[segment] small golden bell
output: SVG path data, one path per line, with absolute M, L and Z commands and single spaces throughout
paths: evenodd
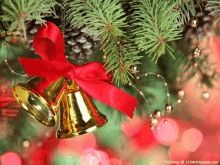
M 82 90 L 73 80 L 71 85 L 68 84 L 65 90 L 65 94 L 64 95 L 61 102 L 60 113 L 60 125 L 59 129 L 57 133 L 57 138 L 61 138 L 61 139 L 73 137 L 79 135 L 80 135 L 91 132 L 102 126 L 106 124 L 108 120 L 107 120 L 106 116 L 99 112 L 97 108 L 90 98 L 87 93 Z
M 55 82 L 49 78 L 45 78 L 35 77 L 25 83 L 21 83 L 16 85 L 12 88 L 13 95 L 19 104 L 34 118 L 44 125 L 52 127 L 55 126 L 57 119 L 57 111 L 59 108 L 62 97 L 64 93 L 64 89 L 65 89 L 67 85 L 67 81 L 66 78 L 62 77 L 55 81 Z

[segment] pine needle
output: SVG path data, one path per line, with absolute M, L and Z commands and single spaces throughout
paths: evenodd
M 218 0 L 211 0 L 209 1 L 208 2 L 208 3 L 206 7 L 207 9 L 211 11 L 211 13 L 209 14 L 216 16 L 218 16 L 220 13 L 220 1 Z M 218 22 L 220 18 L 217 18 L 219 19 L 215 22 Z
M 132 16 L 133 33 L 135 37 L 135 42 L 140 49 L 151 56 L 153 55 L 153 60 L 157 61 L 160 56 L 164 55 L 167 50 L 172 56 L 172 49 L 168 46 L 167 42 L 179 39 L 181 36 L 181 29 L 177 28 L 183 23 L 176 22 L 173 20 L 180 17 L 180 13 L 177 11 L 173 11 L 173 9 L 178 3 L 171 3 L 171 1 L 166 1 L 156 0 L 150 1 L 152 0 L 136 0 L 131 4 L 135 11 Z
M 138 54 L 139 50 L 137 50 L 134 41 L 130 36 L 128 32 L 129 27 L 126 21 L 127 17 L 124 12 L 122 7 L 118 0 L 88 0 L 86 1 L 78 0 L 66 2 L 67 12 L 67 19 L 75 28 L 79 28 L 85 25 L 88 29 L 87 34 L 93 33 L 94 34 L 93 38 L 101 37 L 102 50 L 107 58 L 105 65 L 107 69 L 107 72 L 113 72 L 114 81 L 118 84 L 121 83 L 125 84 L 131 81 L 130 66 L 138 64 L 138 60 L 141 58 Z
M 2 2 L 1 7 L 3 11 L 3 15 L 0 16 L 1 21 L 10 24 L 8 28 L 7 26 L 9 32 L 16 30 L 18 31 L 22 30 L 24 33 L 24 37 L 26 40 L 26 22 L 28 21 L 35 20 L 40 22 L 41 23 L 45 22 L 42 18 L 44 17 L 43 14 L 50 13 L 54 13 L 53 7 L 59 4 L 54 0 L 2 0 Z

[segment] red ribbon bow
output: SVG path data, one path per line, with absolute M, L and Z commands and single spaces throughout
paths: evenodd
M 57 79 L 62 76 L 64 76 L 70 79 L 75 81 L 83 90 L 96 99 L 120 111 L 131 118 L 133 117 L 133 113 L 135 109 L 137 102 L 136 98 L 121 90 L 117 88 L 110 83 L 111 79 L 104 68 L 103 64 L 96 62 L 92 62 L 85 65 L 79 66 L 73 64 L 68 62 L 65 55 L 64 48 L 64 39 L 62 34 L 59 28 L 51 22 L 46 22 L 47 26 L 44 25 L 39 28 L 33 42 L 33 45 L 37 53 L 41 56 L 43 60 L 36 59 L 20 58 L 18 59 L 28 75 L 42 77 L 54 77 Z

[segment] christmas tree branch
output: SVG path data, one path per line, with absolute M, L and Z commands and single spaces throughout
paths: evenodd
M 207 6 L 206 6 L 208 10 L 212 11 L 211 14 L 214 15 L 219 15 L 220 13 L 220 1 L 218 0 L 212 0 L 208 1 L 208 2 Z
M 45 17 L 41 14 L 50 13 L 54 13 L 53 7 L 58 4 L 55 0 L 37 0 L 39 1 L 31 0 L 3 0 L 1 6 L 3 13 L 0 17 L 3 23 L 4 22 L 8 23 L 11 25 L 8 27 L 8 31 L 10 31 L 10 32 L 16 29 L 18 30 L 16 31 L 22 30 L 24 33 L 24 37 L 26 40 L 25 30 L 26 32 L 26 23 L 27 21 L 36 20 L 42 23 L 45 21 L 41 18 Z
M 135 11 L 134 11 L 131 22 L 133 26 L 133 33 L 135 37 L 136 43 L 140 49 L 150 56 L 154 54 L 153 58 L 157 61 L 160 56 L 165 54 L 165 52 L 169 52 L 173 57 L 173 49 L 166 42 L 177 40 L 181 38 L 181 29 L 177 28 L 183 23 L 181 22 L 175 22 L 174 20 L 181 17 L 179 11 L 173 11 L 173 9 L 178 3 L 171 3 L 171 1 L 152 0 L 136 0 L 131 4 Z
M 121 5 L 119 4 L 118 0 L 86 0 L 74 0 L 76 1 L 71 1 L 66 4 L 69 8 L 67 11 L 67 19 L 75 28 L 79 28 L 85 25 L 88 29 L 86 33 L 89 34 L 94 34 L 93 38 L 101 37 L 102 50 L 107 58 L 105 65 L 108 72 L 113 71 L 113 76 L 116 83 L 121 83 L 125 84 L 131 81 L 130 79 L 132 76 L 130 72 L 131 71 L 130 66 L 137 64 L 141 57 L 137 55 L 139 51 L 133 41 L 129 36 L 127 32 L 128 26 L 126 22 L 127 17 L 126 17 Z
M 175 3 L 177 4 L 173 9 L 173 11 L 179 11 L 181 14 L 181 20 L 185 22 L 186 23 L 188 23 L 191 17 L 194 16 L 195 16 L 196 10 L 195 11 L 195 6 L 198 5 L 201 9 L 201 7 L 200 3 L 203 1 L 199 0 L 171 0 L 171 3 Z

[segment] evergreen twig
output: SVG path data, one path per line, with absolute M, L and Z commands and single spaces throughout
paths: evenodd
M 8 27 L 8 31 L 10 31 L 10 32 L 16 29 L 18 30 L 16 31 L 22 30 L 24 33 L 24 37 L 26 40 L 26 23 L 27 21 L 36 20 L 42 23 L 45 21 L 41 18 L 45 17 L 41 14 L 49 13 L 53 13 L 55 14 L 54 10 L 52 9 L 55 5 L 59 4 L 54 0 L 7 0 L 3 0 L 1 5 L 2 11 L 3 9 L 3 14 L 0 18 L 2 21 L 3 22 L 9 23 L 11 25 Z
M 173 11 L 179 11 L 181 14 L 181 19 L 183 22 L 188 23 L 189 21 L 192 16 L 195 16 L 196 12 L 195 7 L 197 4 L 200 8 L 201 10 L 201 5 L 199 4 L 203 1 L 201 0 L 171 0 L 171 3 L 175 3 L 178 5 L 174 6 Z
M 128 28 L 126 21 L 126 16 L 118 0 L 76 0 L 74 1 L 70 1 L 65 5 L 70 7 L 67 11 L 67 19 L 75 28 L 79 28 L 85 25 L 88 29 L 87 34 L 93 33 L 94 34 L 93 38 L 101 37 L 101 42 L 103 51 L 105 56 L 107 56 L 107 60 L 105 64 L 107 68 L 107 72 L 113 71 L 113 76 L 116 83 L 120 83 L 120 82 L 124 84 L 129 82 L 132 76 L 130 70 L 131 72 L 130 66 L 138 64 L 138 61 L 141 57 L 137 55 L 139 51 L 136 48 L 136 46 L 126 31 L 126 28 Z M 118 41 L 120 46 L 117 45 Z M 122 42 L 119 41 L 122 39 Z
M 215 15 L 219 15 L 220 13 L 220 1 L 218 0 L 211 0 L 209 1 L 208 2 L 208 3 L 206 7 L 207 9 L 211 11 L 211 13 L 209 14 Z
M 180 13 L 177 11 L 173 11 L 173 9 L 178 3 L 169 3 L 172 1 L 168 1 L 154 0 L 155 1 L 147 0 L 135 0 L 132 5 L 135 11 L 134 11 L 131 22 L 133 26 L 133 33 L 135 37 L 135 41 L 138 46 L 140 50 L 144 51 L 150 56 L 154 54 L 153 58 L 157 61 L 160 56 L 165 54 L 166 51 L 173 56 L 173 50 L 167 43 L 167 42 L 176 40 L 181 39 L 181 34 L 180 34 L 182 30 L 178 28 L 183 22 L 174 22 L 175 19 L 180 17 Z

